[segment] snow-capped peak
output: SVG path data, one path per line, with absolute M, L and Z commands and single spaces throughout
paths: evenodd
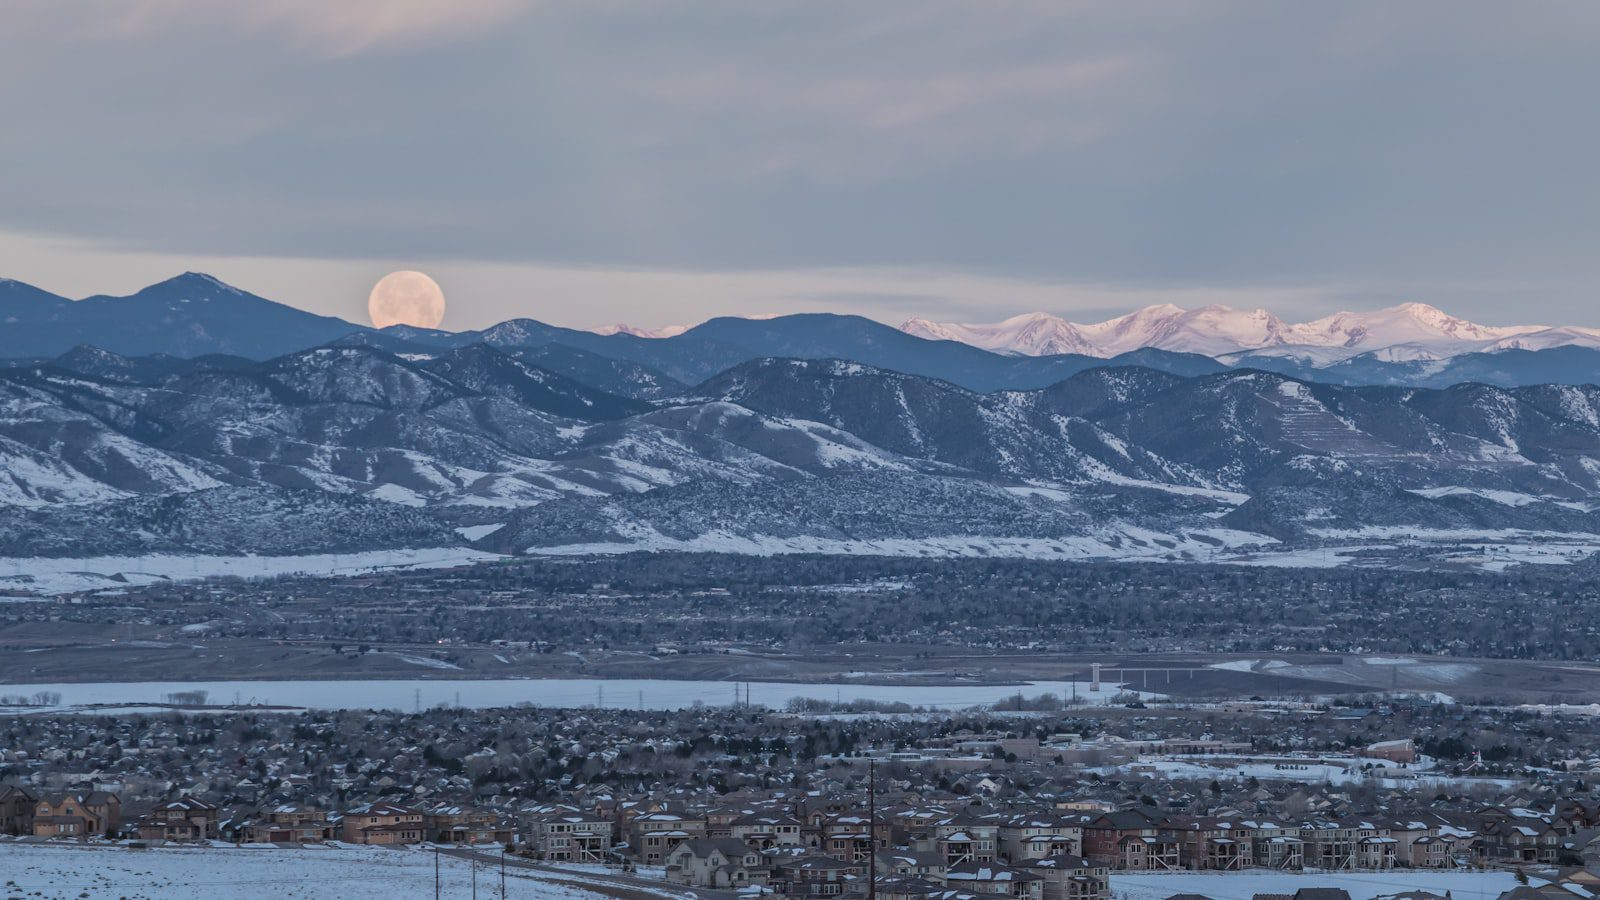
M 1464 352 L 1517 348 L 1539 348 L 1574 343 L 1600 345 L 1600 330 L 1539 326 L 1486 326 L 1452 316 L 1426 303 L 1412 302 L 1368 312 L 1345 311 L 1301 324 L 1289 324 L 1265 309 L 1244 310 L 1213 304 L 1188 311 L 1171 304 L 1152 305 L 1099 323 L 1079 324 L 1043 311 L 1014 317 L 992 324 L 961 324 L 912 319 L 900 327 L 908 333 L 932 339 L 958 340 L 997 352 L 1030 355 L 1074 353 L 1106 357 L 1145 348 L 1219 356 L 1280 348 L 1304 348 L 1330 360 L 1396 347 L 1392 357 L 1414 359 L 1439 358 Z
M 914 318 L 902 324 L 901 330 L 913 335 L 933 340 L 951 340 L 966 343 L 996 352 L 1031 356 L 1066 354 L 1099 355 L 1094 345 L 1072 323 L 1048 313 L 1036 312 L 1015 316 L 991 325 L 935 323 L 926 319 Z
M 672 325 L 651 329 L 641 328 L 622 323 L 599 326 L 589 329 L 594 333 L 606 336 L 621 334 L 631 335 L 636 337 L 656 339 L 674 337 L 686 331 L 689 326 L 683 325 Z

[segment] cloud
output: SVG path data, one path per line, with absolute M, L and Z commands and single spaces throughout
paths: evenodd
M 1570 320 L 1600 279 L 1600 181 L 1591 174 L 1600 121 L 1573 106 L 1574 86 L 1600 82 L 1600 5 L 1427 0 L 1297 4 L 1257 0 L 1146 3 L 877 0 L 873 3 L 743 2 L 291 0 L 252 3 L 98 0 L 69 4 L 23 0 L 0 5 L 0 171 L 0 230 L 33 237 L 59 235 L 131 259 L 326 260 L 330 273 L 371 260 L 416 261 L 503 273 L 507 295 L 532 271 L 617 272 L 592 288 L 620 298 L 624 274 L 763 272 L 760 297 L 884 309 L 913 296 L 970 319 L 1046 305 L 1039 284 L 1114 290 L 1312 291 L 1318 299 L 1357 292 L 1371 304 L 1462 296 L 1492 318 L 1494 297 L 1540 306 L 1539 319 Z M 1016 280 L 981 299 L 972 284 L 910 292 L 864 273 L 988 273 Z M 636 318 L 661 323 L 696 317 L 714 305 L 684 292 L 680 310 Z M 819 291 L 804 272 L 858 273 Z M 772 287 L 784 272 L 798 285 L 786 295 Z M 136 283 L 131 271 L 103 273 L 118 284 Z
M 219 3 L 206 0 L 107 0 L 69 4 L 36 4 L 23 0 L 0 8 L 0 23 L 49 37 L 67 35 L 96 40 L 151 40 L 166 35 L 202 36 L 220 31 L 279 35 L 298 51 L 324 57 L 344 57 L 366 52 L 463 39 L 480 34 L 532 9 L 532 4 L 515 0 L 256 0 L 239 3 Z

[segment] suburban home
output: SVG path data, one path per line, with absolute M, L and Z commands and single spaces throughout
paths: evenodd
M 325 812 L 313 806 L 287 804 L 274 807 L 266 811 L 264 819 L 245 825 L 243 840 L 247 843 L 319 843 L 332 839 L 336 829 L 328 820 Z
M 855 862 L 867 860 L 871 853 L 887 848 L 892 845 L 893 824 L 881 818 L 870 828 L 867 816 L 853 813 L 843 813 L 824 817 L 818 826 L 818 848 L 828 855 L 838 859 Z
M 142 840 L 183 841 L 196 841 L 217 839 L 220 809 L 215 805 L 189 796 L 156 806 L 138 825 L 138 835 Z
M 684 842 L 674 849 L 666 858 L 666 878 L 670 882 L 700 887 L 734 889 L 753 884 L 759 885 L 767 883 L 771 870 L 762 854 L 733 838 L 696 838 Z
M 729 825 L 730 837 L 762 850 L 777 847 L 802 847 L 801 822 L 790 816 L 778 814 L 752 814 L 735 819 Z
M 531 850 L 542 859 L 549 861 L 594 863 L 602 863 L 608 860 L 613 844 L 613 826 L 609 821 L 593 813 L 573 810 L 547 812 L 533 817 L 530 821 L 529 841 Z
M 663 864 L 670 852 L 685 841 L 696 838 L 706 837 L 707 819 L 691 817 L 679 813 L 660 811 L 635 816 L 623 826 L 623 833 L 637 863 L 651 866 Z
M 36 801 L 33 807 L 32 834 L 42 837 L 73 837 L 81 839 L 103 835 L 116 829 L 121 823 L 121 800 L 116 794 L 102 791 L 93 792 L 47 795 Z
M 514 822 L 490 810 L 453 804 L 441 804 L 424 810 L 425 839 L 439 843 L 472 845 L 477 844 L 492 844 L 504 846 L 515 842 L 516 828 Z
M 1488 858 L 1522 862 L 1557 863 L 1564 841 L 1563 835 L 1553 826 L 1539 818 L 1521 817 L 1517 818 L 1493 818 L 1479 832 L 1481 853 Z
M 1133 808 L 1105 814 L 1082 826 L 1082 855 L 1094 859 L 1115 863 L 1124 857 L 1125 839 L 1131 837 L 1155 837 L 1160 833 L 1162 817 L 1157 813 L 1141 808 Z
M 981 894 L 1020 898 L 1024 900 L 1043 900 L 1044 878 L 1029 869 L 1012 867 L 992 862 L 967 862 L 948 868 L 942 879 L 948 887 Z
M 1248 866 L 1253 858 L 1254 829 L 1244 822 L 1206 817 L 1188 817 L 1171 821 L 1170 828 L 1180 844 L 1180 857 L 1187 868 L 1229 871 L 1242 869 Z
M 998 858 L 1014 864 L 1021 864 L 1027 861 L 1062 855 L 1080 855 L 1082 850 L 1082 828 L 1076 818 L 1045 813 L 1014 816 L 1000 821 L 997 828 Z
M 1064 854 L 1029 861 L 1025 865 L 1026 869 L 1041 878 L 1043 886 L 1042 900 L 1110 900 L 1109 870 L 1107 866 L 1073 855 Z
M 9 784 L 0 784 L 0 834 L 18 836 L 32 833 L 32 823 L 37 797 L 22 787 Z
M 421 811 L 408 807 L 387 803 L 374 803 L 346 811 L 342 821 L 342 839 L 348 843 L 383 845 L 395 845 L 421 843 L 425 838 L 424 816 Z
M 841 895 L 854 879 L 860 878 L 866 872 L 866 864 L 859 862 L 847 862 L 827 856 L 807 855 L 798 858 L 779 861 L 774 864 L 768 883 L 775 893 L 793 896 L 823 897 Z
M 1131 835 L 1122 839 L 1115 858 L 1117 868 L 1135 871 L 1179 871 L 1182 867 L 1181 842 L 1172 832 L 1158 832 L 1151 835 Z

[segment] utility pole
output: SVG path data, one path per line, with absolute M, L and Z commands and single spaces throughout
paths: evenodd
M 875 760 L 869 762 L 869 817 L 868 828 L 869 850 L 869 879 L 867 900 L 876 900 L 876 817 L 875 794 Z
M 502 847 L 500 861 L 500 890 L 501 900 L 506 900 L 506 855 L 504 847 Z
M 436 900 L 440 900 L 441 890 L 439 851 L 436 846 L 435 851 L 435 896 Z

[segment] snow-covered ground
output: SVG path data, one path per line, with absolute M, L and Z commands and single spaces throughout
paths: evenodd
M 246 898 L 275 897 L 287 900 L 390 900 L 434 895 L 435 859 L 433 852 L 349 846 L 282 849 L 263 845 L 251 847 L 169 848 L 133 850 L 118 846 L 75 846 L 0 842 L 0 893 L 44 900 L 75 898 L 83 900 L 189 900 L 242 900 Z M 514 870 L 507 880 L 507 897 L 525 900 L 596 900 L 597 896 L 566 878 Z M 469 862 L 441 855 L 438 870 L 443 897 L 470 897 L 473 872 Z M 499 895 L 499 868 L 482 864 L 477 867 L 478 890 L 486 897 Z
M 940 558 L 1010 558 L 1064 560 L 1121 560 L 1220 562 L 1246 548 L 1274 544 L 1275 539 L 1259 534 L 1223 528 L 1200 528 L 1168 533 L 1124 525 L 1106 529 L 1093 535 L 1053 538 L 1022 538 L 958 535 L 941 537 L 840 540 L 804 535 L 791 536 L 747 535 L 713 531 L 684 540 L 641 528 L 627 540 L 527 548 L 528 554 L 559 556 L 604 555 L 645 551 L 730 553 L 763 556 L 806 554 Z
M 1501 893 L 1517 886 L 1515 876 L 1508 872 L 1431 872 L 1409 871 L 1334 873 L 1285 873 L 1263 870 L 1250 870 L 1236 873 L 1207 872 L 1114 874 L 1110 877 L 1112 893 L 1117 900 L 1159 900 L 1180 893 L 1196 893 L 1218 900 L 1250 900 L 1257 893 L 1290 894 L 1303 887 L 1332 887 L 1346 889 L 1354 900 L 1368 900 L 1376 896 L 1414 890 L 1424 890 L 1444 895 L 1448 892 L 1455 900 L 1493 900 Z
M 1430 760 L 1413 767 L 1373 767 L 1372 759 L 1299 757 L 1175 756 L 1146 756 L 1125 764 L 1100 767 L 1097 771 L 1104 775 L 1159 773 L 1163 778 L 1207 781 L 1215 779 L 1241 781 L 1254 778 L 1260 781 L 1286 781 L 1308 784 L 1332 783 L 1337 785 L 1366 782 L 1385 787 L 1415 787 L 1421 785 L 1458 790 L 1473 786 L 1487 786 L 1502 789 L 1513 788 L 1522 783 L 1514 779 L 1494 779 L 1469 776 L 1454 776 L 1432 769 Z
M 609 679 L 397 680 L 61 683 L 5 686 L 5 693 L 27 696 L 46 690 L 60 695 L 61 707 L 10 708 L 15 715 L 80 710 L 94 704 L 155 704 L 171 693 L 205 690 L 211 703 L 240 703 L 322 709 L 413 709 L 419 702 L 423 709 L 440 705 L 473 708 L 511 707 L 523 704 L 555 708 L 575 708 L 596 705 L 613 708 L 682 709 L 698 703 L 716 706 L 733 702 L 734 682 Z M 794 698 L 896 702 L 941 709 L 956 709 L 1003 702 L 1020 694 L 1029 699 L 1048 693 L 1090 705 L 1105 705 L 1119 698 L 1119 687 L 1107 682 L 1098 693 L 1089 690 L 1089 683 L 1033 682 L 1022 684 L 910 685 L 820 684 L 748 682 L 750 703 L 781 710 Z M 1145 692 L 1141 698 L 1154 699 L 1157 695 Z
M 464 548 L 425 548 L 297 556 L 193 556 L 159 555 L 136 557 L 56 558 L 0 558 L 0 588 L 46 594 L 147 584 L 164 580 L 192 580 L 230 576 L 250 578 L 298 574 L 323 575 L 349 575 L 390 568 L 443 568 L 502 558 L 495 554 Z

